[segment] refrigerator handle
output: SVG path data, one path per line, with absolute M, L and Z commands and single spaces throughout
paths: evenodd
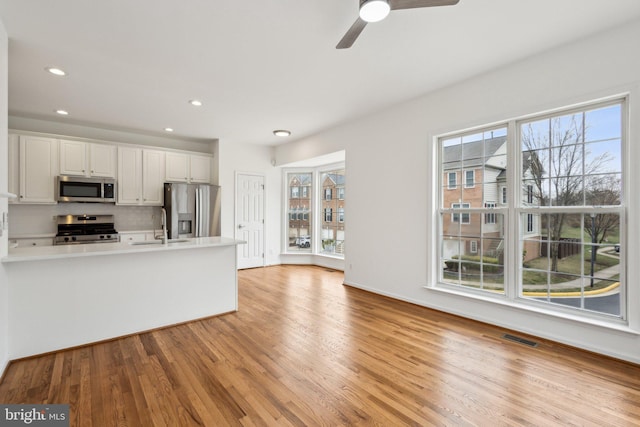
M 201 209 L 200 190 L 198 186 L 196 186 L 195 189 L 195 232 L 194 237 L 200 237 L 201 235 Z

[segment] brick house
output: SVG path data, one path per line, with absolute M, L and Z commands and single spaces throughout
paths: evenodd
M 506 135 L 488 139 L 443 147 L 443 175 L 442 198 L 443 208 L 497 208 L 506 206 L 508 193 L 506 183 L 507 145 Z M 443 258 L 450 259 L 457 255 L 473 255 L 500 258 L 503 250 L 503 232 L 502 215 L 491 213 L 462 212 L 445 215 L 442 219 L 443 241 Z M 539 218 L 535 215 L 528 215 L 523 222 L 525 227 L 523 247 L 525 260 L 540 257 Z M 532 186 L 526 186 L 523 190 L 522 198 L 524 205 L 536 203 Z M 526 151 L 523 155 L 523 167 L 525 175 L 530 174 L 530 166 L 534 156 Z
M 288 186 L 289 192 L 289 227 L 288 244 L 290 248 L 296 246 L 307 247 L 308 242 L 310 245 L 311 226 L 312 173 L 297 173 L 295 174 L 290 174 Z
M 345 203 L 345 181 L 344 170 L 340 171 L 335 171 L 323 174 L 322 189 L 322 216 L 321 220 L 323 249 L 324 252 L 338 253 L 344 253 L 344 225 Z

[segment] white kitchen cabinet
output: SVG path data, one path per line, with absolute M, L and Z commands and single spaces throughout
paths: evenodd
M 165 156 L 165 152 L 154 150 L 143 149 L 142 158 L 142 192 L 143 204 L 148 205 L 163 205 L 164 201 Z
M 8 139 L 8 192 L 18 195 L 20 191 L 19 186 L 19 136 L 15 134 L 9 134 Z M 17 198 L 9 199 L 9 203 L 18 203 L 19 199 Z
M 168 152 L 166 155 L 166 181 L 173 182 L 202 183 L 209 183 L 211 170 L 211 158 L 207 156 Z
M 168 152 L 166 155 L 166 166 L 165 175 L 166 181 L 177 182 L 189 182 L 189 154 Z
M 120 240 L 122 242 L 126 242 L 126 243 L 138 241 L 145 241 L 146 239 L 146 233 L 142 232 L 119 232 Z
M 60 174 L 65 175 L 73 175 L 89 177 L 102 177 L 115 178 L 116 172 L 116 153 L 117 149 L 115 145 L 101 144 L 78 141 L 60 140 Z
M 20 247 L 20 248 L 25 247 L 48 246 L 53 246 L 53 238 L 15 238 L 13 239 L 9 239 L 9 246 L 13 248 Z
M 165 154 L 163 151 L 143 149 L 131 147 L 118 147 L 118 204 L 123 205 L 154 205 L 161 206 L 163 203 L 163 190 L 165 166 Z
M 19 203 L 33 203 L 52 204 L 56 203 L 55 196 L 55 178 L 58 174 L 58 140 L 50 138 L 31 136 L 19 136 L 19 195 L 18 199 Z
M 118 147 L 118 173 L 117 190 L 118 196 L 117 203 L 121 205 L 137 205 L 141 204 L 142 166 L 142 149 L 129 147 Z
M 211 165 L 211 157 L 206 156 L 194 155 L 190 155 L 190 174 L 191 182 L 198 183 L 210 183 Z

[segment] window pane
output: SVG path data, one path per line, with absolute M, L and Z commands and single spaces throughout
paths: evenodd
M 321 173 L 320 180 L 322 187 L 320 191 L 320 197 L 321 231 L 320 252 L 325 254 L 338 255 L 344 255 L 345 202 L 345 169 L 340 169 Z
M 504 242 L 502 236 L 504 231 L 501 225 L 504 223 L 502 215 L 493 213 L 497 224 L 485 228 L 482 224 L 482 218 L 489 214 L 471 213 L 461 213 L 458 217 L 469 216 L 469 225 L 448 222 L 448 216 L 444 214 L 441 218 L 442 223 L 447 225 L 443 227 L 444 233 L 442 237 L 441 256 L 442 262 L 442 280 L 446 283 L 495 292 L 504 293 L 504 263 L 503 248 Z
M 287 251 L 296 252 L 311 252 L 311 237 L 312 235 L 310 210 L 311 206 L 310 193 L 309 189 L 312 184 L 312 173 L 287 173 L 287 179 L 289 190 L 289 199 L 287 205 L 289 210 L 288 217 L 288 236 Z
M 589 142 L 594 141 L 600 141 L 612 139 L 620 139 L 622 135 L 621 116 L 621 105 L 617 104 L 611 106 L 590 110 L 585 113 L 585 122 L 587 123 L 585 135 L 585 141 Z

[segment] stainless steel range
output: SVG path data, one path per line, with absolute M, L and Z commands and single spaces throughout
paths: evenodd
M 94 243 L 107 242 L 119 242 L 119 236 L 114 227 L 114 215 L 60 215 L 57 219 L 57 226 L 58 230 L 54 242 L 55 246 L 56 245 Z

